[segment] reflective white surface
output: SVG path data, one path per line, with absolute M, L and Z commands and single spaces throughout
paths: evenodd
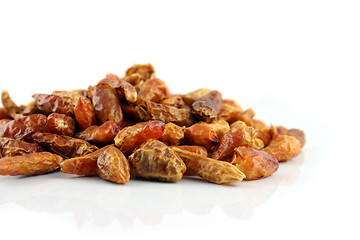
M 167 183 L 137 179 L 133 179 L 125 185 L 112 184 L 97 177 L 78 177 L 57 172 L 41 176 L 19 177 L 0 177 L 0 186 L 1 197 L 0 210 L 4 214 L 32 214 L 36 219 L 41 215 L 45 215 L 47 219 L 60 217 L 65 220 L 65 224 L 73 224 L 76 228 L 81 229 L 91 226 L 95 228 L 111 228 L 115 226 L 120 229 L 132 229 L 141 226 L 160 226 L 168 221 L 169 216 L 176 216 L 180 219 L 186 216 L 191 218 L 198 217 L 198 221 L 217 212 L 223 220 L 237 221 L 251 219 L 258 207 L 266 203 L 279 189 L 291 187 L 298 179 L 300 175 L 305 156 L 302 154 L 293 161 L 281 164 L 280 169 L 273 177 L 255 181 L 221 185 L 211 184 L 196 178 L 186 178 L 176 183 Z
M 54 90 L 82 88 L 95 84 L 109 72 L 122 75 L 127 67 L 135 63 L 153 62 L 158 77 L 167 83 L 172 93 L 184 93 L 203 87 L 221 90 L 224 98 L 233 98 L 245 109 L 252 107 L 258 119 L 277 125 L 305 130 L 307 140 L 303 153 L 289 162 L 281 163 L 278 171 L 272 176 L 261 180 L 225 185 L 211 184 L 198 179 L 185 178 L 175 184 L 133 179 L 125 185 L 117 185 L 95 177 L 87 178 L 68 175 L 57 172 L 41 176 L 23 177 L 0 177 L 0 239 L 98 239 L 102 238 L 181 239 L 358 239 L 359 193 L 359 124 L 360 34 L 359 30 L 360 14 L 360 1 L 323 1 L 319 0 L 289 1 L 182 1 L 176 4 L 170 1 L 62 1 L 58 3 L 34 0 L 30 1 L 0 1 L 0 90 L 7 89 L 17 104 L 26 104 L 34 93 L 48 93 Z
M 160 225 L 167 216 L 181 214 L 185 212 L 195 216 L 207 216 L 216 208 L 220 209 L 229 219 L 247 219 L 252 217 L 254 209 L 263 204 L 281 187 L 287 187 L 295 182 L 300 174 L 304 156 L 302 155 L 292 161 L 281 165 L 281 170 L 274 177 L 257 181 L 251 181 L 240 183 L 224 185 L 211 184 L 198 179 L 187 178 L 175 183 L 167 183 L 134 179 L 124 185 L 119 185 L 106 182 L 97 177 L 76 177 L 58 172 L 42 176 L 20 177 L 2 177 L 0 189 L 3 196 L 1 200 L 1 206 L 13 205 L 28 211 L 46 213 L 50 215 L 55 215 L 61 213 L 71 213 L 73 223 L 80 228 L 90 223 L 98 227 L 106 227 L 113 223 L 118 224 L 125 228 L 132 228 L 138 222 L 147 225 Z

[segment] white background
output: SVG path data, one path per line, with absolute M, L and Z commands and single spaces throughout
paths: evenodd
M 143 181 L 132 181 L 124 185 L 111 184 L 98 178 L 79 178 L 59 173 L 33 177 L 0 177 L 0 230 L 2 239 L 21 239 L 31 237 L 39 239 L 69 239 L 109 237 L 124 239 L 134 236 L 143 239 L 190 239 L 194 238 L 239 239 L 336 239 L 358 239 L 359 194 L 359 88 L 356 83 L 360 81 L 360 1 L 304 1 L 58 1 L 0 1 L 0 89 L 7 89 L 17 104 L 29 103 L 33 93 L 49 93 L 54 90 L 84 88 L 95 84 L 109 72 L 121 75 L 133 64 L 151 62 L 154 66 L 158 77 L 166 82 L 173 93 L 185 93 L 201 87 L 217 89 L 223 93 L 223 97 L 236 99 L 243 108 L 253 108 L 258 118 L 272 124 L 303 129 L 307 137 L 307 142 L 302 154 L 289 162 L 280 164 L 280 169 L 271 177 L 262 180 L 223 186 L 187 179 L 171 184 Z

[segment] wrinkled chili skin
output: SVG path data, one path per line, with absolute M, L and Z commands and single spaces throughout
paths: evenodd
M 66 115 L 70 115 L 70 116 L 74 114 L 74 104 L 73 99 L 69 97 L 56 95 L 52 94 L 34 94 L 33 97 L 35 101 L 37 108 L 46 114 L 57 113 L 65 114 Z
M 171 148 L 177 148 L 191 152 L 201 155 L 206 157 L 208 154 L 207 150 L 205 150 L 207 149 L 201 146 L 187 145 L 182 145 L 180 146 L 168 146 Z
M 178 94 L 174 94 L 176 95 L 170 95 L 161 101 L 161 104 L 177 107 L 175 108 L 190 108 L 184 101 L 182 97 L 182 95 Z
M 147 64 L 135 64 L 131 67 L 126 70 L 125 76 L 128 77 L 132 75 L 133 74 L 139 74 L 140 76 L 141 81 L 144 81 L 154 76 L 155 71 L 153 66 L 149 63 Z
M 214 90 L 209 92 L 209 93 L 195 101 L 192 105 L 193 113 L 200 119 L 206 122 L 210 122 L 215 119 L 216 119 L 220 111 L 220 109 L 222 101 L 222 94 L 218 91 Z
M 115 141 L 115 145 L 126 155 L 131 154 L 132 150 L 136 148 L 137 147 L 132 144 L 137 141 L 137 134 L 139 134 L 144 129 L 147 124 L 147 122 L 140 122 L 133 125 L 122 128 L 117 134 L 114 140 Z
M 126 76 L 122 79 L 125 81 L 136 87 L 136 86 L 140 85 L 141 81 L 142 83 L 141 76 L 141 75 L 137 73 L 134 73 L 128 76 Z
M 168 145 L 180 145 L 182 142 L 184 138 L 185 127 L 181 127 L 173 123 L 166 123 L 165 126 L 163 134 L 159 140 L 164 143 Z
M 120 130 L 115 138 L 115 145 L 126 155 L 130 154 L 135 148 L 139 146 L 147 140 L 150 139 L 159 139 L 163 134 L 165 126 L 164 122 L 156 120 L 152 120 L 145 123 L 139 123 L 133 126 L 128 127 Z
M 187 168 L 186 175 L 194 176 L 198 176 L 210 182 L 220 184 L 234 182 L 241 182 L 245 176 L 240 170 L 228 162 L 220 161 L 188 151 L 175 147 L 174 146 L 174 150 L 178 156 L 182 159 L 185 164 Z
M 243 111 L 242 107 L 235 101 L 230 99 L 223 99 L 218 116 L 219 119 L 222 119 L 226 121 L 230 124 L 231 124 L 239 120 L 238 118 L 239 116 Z
M 41 113 L 41 111 L 35 106 L 23 106 L 21 116 L 26 116 L 34 114 Z M 21 105 L 20 107 L 22 107 Z
M 18 140 L 27 140 L 31 139 L 33 134 L 41 130 L 45 127 L 47 121 L 47 117 L 45 115 L 39 114 L 32 114 L 34 115 L 25 116 L 9 122 L 5 124 L 0 126 L 0 137 L 5 137 L 12 138 Z
M 169 182 L 173 182 L 177 181 L 181 179 L 186 170 L 186 167 L 183 161 L 175 154 L 174 150 L 170 148 L 165 144 L 157 140 L 153 139 L 149 139 L 141 145 L 132 155 L 130 155 L 128 159 L 130 164 L 131 174 L 144 178 L 153 179 L 157 179 L 161 181 Z
M 76 120 L 77 124 L 81 130 L 83 130 L 97 123 L 96 114 L 95 116 L 94 108 L 91 102 L 91 101 L 86 98 L 80 97 L 76 102 L 74 109 L 74 113 Z
M 242 121 L 246 123 L 246 125 L 251 126 L 252 126 L 252 121 L 255 115 L 255 113 L 252 108 L 250 108 L 245 111 L 243 111 L 240 115 L 239 113 L 238 120 Z
M 239 170 L 243 172 L 246 176 L 245 180 L 254 180 L 266 177 L 271 175 L 278 170 L 279 166 L 278 160 L 273 156 L 264 151 L 260 151 L 247 147 L 241 146 L 234 149 L 234 155 L 231 164 L 235 165 Z
M 140 118 L 144 121 L 153 120 L 158 120 L 162 121 L 166 123 L 172 122 L 179 126 L 188 126 L 192 125 L 195 121 L 191 112 L 191 110 L 184 108 L 178 108 L 171 106 L 152 102 L 147 100 L 141 103 L 143 104 L 137 106 L 138 114 Z
M 96 151 L 98 148 L 84 140 L 79 139 L 67 136 L 63 136 L 55 134 L 49 133 L 35 133 L 33 136 L 33 140 L 45 148 L 55 152 L 60 155 L 66 158 L 70 158 L 75 157 L 82 156 L 92 152 Z
M 234 152 L 234 148 L 240 146 L 257 147 L 256 136 L 256 132 L 253 128 L 248 126 L 244 123 L 240 121 L 233 123 L 233 124 L 228 132 L 220 139 L 218 144 L 215 148 L 211 155 L 212 158 L 217 159 L 222 159 L 232 155 Z
M 105 144 L 110 144 L 114 143 L 114 139 L 120 129 L 119 125 L 116 123 L 112 121 L 108 121 L 99 126 L 92 126 L 82 131 L 75 134 L 75 137 L 91 142 L 91 143 L 104 145 Z
M 47 117 L 47 121 L 45 129 L 45 132 L 53 133 L 55 134 L 62 135 L 71 136 L 74 134 L 75 128 L 75 123 L 74 119 L 66 115 L 57 113 L 52 113 Z
M 130 103 L 134 103 L 137 101 L 138 97 L 137 91 L 135 87 L 127 81 L 124 80 L 120 82 L 120 86 L 116 89 L 120 100 L 123 101 Z
M 118 96 L 120 100 L 120 101 L 124 101 L 130 103 L 135 103 L 137 100 L 137 91 L 135 87 L 133 85 L 126 81 L 122 79 L 106 78 L 104 79 L 103 79 L 98 83 L 102 84 L 106 84 L 117 90 Z
M 86 154 L 82 156 L 65 159 L 60 165 L 61 169 L 60 169 L 63 173 L 80 175 L 85 176 L 92 176 L 97 174 L 97 161 L 101 153 L 103 152 L 112 145 L 108 145 L 104 147 L 96 150 L 96 151 Z
M 121 125 L 123 118 L 121 107 L 116 91 L 110 86 L 106 84 L 98 84 L 90 91 L 91 98 L 92 96 L 92 101 L 97 119 L 100 124 L 110 120 L 115 122 L 120 125 Z
M 183 142 L 184 144 L 193 145 L 197 145 L 205 147 L 208 151 L 212 150 L 219 140 L 217 135 L 215 131 L 210 126 L 201 124 L 195 124 L 190 127 L 186 128 Z
M 271 141 L 272 139 L 271 133 L 270 135 L 269 130 L 261 130 L 257 129 L 256 132 L 256 137 L 263 141 L 264 145 L 265 148 Z
M 272 140 L 268 146 L 262 150 L 272 155 L 280 162 L 288 161 L 297 156 L 301 153 L 302 149 L 300 141 L 295 137 L 293 136 L 283 135 L 279 135 L 272 139 Z
M 141 86 L 138 92 L 138 99 L 139 103 L 143 101 L 147 100 L 158 103 L 162 101 L 164 99 L 169 96 L 169 91 L 166 85 L 162 80 L 155 78 L 150 78 L 152 79 L 147 79 Z
M 256 130 L 269 130 L 269 126 L 268 126 L 262 121 L 258 119 L 252 119 L 251 122 L 251 126 Z
M 196 101 L 202 97 L 206 95 L 213 90 L 205 88 L 201 88 L 183 95 L 182 97 L 184 102 L 189 106 L 190 106 Z
M 216 133 L 219 139 L 227 132 L 230 130 L 230 127 L 227 121 L 221 119 L 217 119 L 209 123 L 205 122 L 199 122 L 195 124 L 200 124 L 210 126 Z
M 97 160 L 97 174 L 102 178 L 109 181 L 122 184 L 128 182 L 130 179 L 130 168 L 129 163 L 127 159 L 120 150 L 113 146 L 111 146 L 101 153 Z
M 0 158 L 2 157 L 13 156 L 24 155 L 35 152 L 42 152 L 43 150 L 39 144 L 35 143 L 28 143 L 20 140 L 16 140 L 11 138 L 0 137 Z
M 125 81 L 129 83 L 134 86 L 138 86 L 137 85 L 144 80 L 140 79 L 143 77 L 138 73 L 130 73 L 121 78 L 115 74 L 111 73 L 107 73 L 105 79 L 101 80 L 101 82 L 109 85 L 113 87 L 114 88 L 116 88 L 116 86 L 119 86 L 119 82 L 121 81 Z
M 73 104 L 75 104 L 78 99 L 78 98 L 82 97 L 87 98 L 89 97 L 87 89 L 74 89 L 76 90 L 67 91 L 61 90 L 63 91 L 53 91 L 52 94 L 55 95 L 63 97 L 68 101 L 72 103 Z
M 35 152 L 29 154 L 16 156 L 6 157 L 2 158 L 0 162 L 0 175 L 8 175 L 12 176 L 23 175 L 32 175 L 43 174 L 54 171 L 59 168 L 59 165 L 63 158 L 57 155 L 47 152 Z

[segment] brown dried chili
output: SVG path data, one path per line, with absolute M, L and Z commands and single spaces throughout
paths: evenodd
M 22 117 L 15 120 L 9 121 L 9 122 L 5 124 L 0 126 L 0 137 L 7 137 L 12 138 L 18 140 L 30 140 L 33 134 L 41 130 L 45 127 L 47 119 L 45 115 L 39 114 L 32 114 L 34 115 L 26 116 Z
M 80 97 L 76 102 L 74 109 L 74 113 L 77 124 L 81 130 L 83 130 L 96 124 L 98 122 L 97 121 L 93 105 L 89 99 L 82 97 Z
M 75 123 L 74 119 L 66 115 L 57 113 L 51 113 L 47 118 L 47 122 L 45 128 L 45 132 L 47 132 L 62 135 L 71 136 L 74 134 L 75 128 Z
M 12 139 L 13 138 L 0 137 L 0 157 L 24 155 L 35 152 L 40 152 L 44 151 L 42 147 L 36 143 L 29 143 L 24 141 Z
M 120 102 L 117 94 L 115 90 L 110 86 L 106 84 L 102 84 L 100 83 L 93 87 L 89 91 L 97 118 L 98 122 L 102 124 L 107 121 L 113 121 L 120 125 L 121 125 L 123 118 Z
M 169 91 L 165 83 L 159 79 L 155 78 L 150 78 L 145 81 L 140 87 L 139 91 L 138 92 L 138 102 L 141 103 L 142 101 L 149 100 L 149 101 L 158 103 L 162 101 L 164 99 L 169 96 Z
M 213 128 L 209 126 L 200 124 L 195 124 L 190 127 L 186 128 L 183 143 L 185 144 L 192 145 L 196 145 L 205 147 L 208 151 L 212 150 L 218 142 L 219 140 L 217 135 Z
M 246 175 L 245 180 L 254 180 L 266 177 L 276 172 L 279 166 L 278 160 L 273 156 L 264 151 L 259 151 L 255 149 L 248 147 L 241 146 L 234 149 L 234 155 L 231 163 L 233 164 Z
M 130 179 L 130 168 L 128 160 L 118 148 L 111 146 L 101 153 L 97 160 L 97 173 L 101 178 L 117 183 L 127 183 Z
M 134 152 L 128 159 L 130 164 L 131 173 L 136 176 L 143 177 L 141 178 L 157 179 L 161 181 L 172 182 L 177 181 L 181 179 L 186 170 L 186 167 L 183 161 L 175 154 L 174 150 L 170 148 L 165 144 L 157 140 L 153 139 L 149 139 L 136 150 Z
M 74 113 L 74 106 L 75 106 L 72 98 L 66 96 L 62 96 L 51 94 L 34 94 L 33 97 L 35 101 L 36 107 L 41 111 L 46 114 L 57 113 L 59 113 L 67 115 L 73 115 Z
M 253 128 L 248 126 L 244 122 L 239 121 L 235 123 L 237 124 L 233 124 L 230 129 L 219 141 L 219 143 L 211 154 L 212 158 L 217 159 L 222 159 L 228 156 L 232 156 L 234 152 L 234 148 L 241 146 L 256 147 L 255 137 L 256 139 L 256 132 Z
M 103 179 L 116 183 L 123 184 L 129 181 L 132 176 L 169 182 L 176 182 L 185 176 L 198 176 L 207 181 L 219 184 L 260 179 L 274 174 L 279 167 L 279 162 L 288 161 L 300 154 L 305 143 L 305 133 L 299 129 L 288 129 L 283 126 L 269 124 L 255 118 L 255 113 L 252 108 L 243 109 L 237 102 L 231 99 L 224 99 L 219 91 L 206 88 L 201 88 L 185 94 L 172 93 L 164 81 L 156 77 L 154 67 L 149 64 L 136 64 L 127 69 L 123 76 L 109 73 L 104 78 L 85 89 L 53 91 L 49 94 L 38 93 L 33 95 L 34 100 L 26 105 L 16 105 L 6 90 L 2 91 L 1 100 L 3 107 L 0 108 L 0 175 L 28 175 L 49 173 L 59 168 L 62 173 L 90 176 L 97 175 Z
M 196 153 L 191 152 L 181 149 L 175 147 L 174 150 L 184 162 L 187 168 L 187 175 L 199 176 L 207 181 L 219 184 L 226 183 L 234 182 L 238 182 L 242 181 L 245 177 L 244 173 L 243 173 L 237 168 L 228 162 L 220 161 L 210 158 L 204 156 Z
M 300 154 L 302 149 L 301 144 L 299 140 L 293 136 L 283 135 L 279 135 L 273 139 L 267 147 L 262 150 L 272 155 L 280 162 L 287 161 L 295 157 Z
M 211 89 L 203 88 L 199 89 L 198 89 L 192 92 L 190 92 L 182 96 L 183 99 L 185 103 L 189 106 L 190 106 L 196 101 L 202 97 L 203 97 L 208 94 L 208 93 L 212 91 Z
M 220 119 L 216 120 L 215 120 L 209 123 L 205 122 L 199 122 L 195 124 L 197 124 L 206 125 L 212 128 L 216 133 L 218 137 L 219 138 L 223 137 L 230 129 L 230 127 L 229 123 L 224 120 Z
M 213 90 L 208 93 L 202 97 L 196 100 L 192 105 L 193 113 L 200 119 L 206 122 L 210 122 L 216 119 L 219 113 L 221 107 L 222 101 L 222 95 L 219 91 Z
M 114 143 L 114 139 L 118 132 L 120 128 L 118 124 L 112 121 L 108 121 L 99 126 L 92 126 L 74 135 L 76 136 L 74 137 L 88 141 L 95 144 L 102 144 L 100 145 L 110 144 Z
M 99 157 L 105 150 L 111 146 L 112 145 L 108 145 L 104 147 L 99 149 L 95 151 L 82 156 L 66 159 L 60 164 L 61 169 L 60 169 L 63 173 L 80 175 L 87 176 L 92 176 L 97 174 L 97 161 Z
M 144 121 L 153 120 L 158 120 L 162 121 L 166 123 L 172 122 L 180 126 L 191 126 L 195 121 L 190 109 L 178 108 L 173 106 L 156 103 L 147 100 L 143 102 L 139 105 L 137 107 L 139 117 Z
M 126 70 L 125 77 L 128 77 L 134 74 L 139 74 L 140 76 L 141 81 L 144 81 L 154 76 L 155 72 L 154 67 L 149 63 L 145 64 L 136 64 Z
M 180 145 L 184 139 L 185 127 L 181 127 L 173 123 L 167 123 L 166 125 L 165 123 L 164 131 L 162 135 L 159 140 L 164 143 L 168 145 Z
M 16 156 L 12 156 L 1 158 L 0 163 L 0 175 L 8 175 L 12 176 L 23 175 L 28 175 L 43 174 L 54 171 L 59 168 L 59 165 L 63 158 L 57 155 L 47 152 L 35 152 L 29 154 Z
M 126 81 L 122 79 L 106 78 L 98 82 L 101 84 L 105 84 L 109 85 L 117 91 L 120 101 L 126 101 L 129 103 L 135 103 L 137 100 L 137 91 L 135 87 L 133 85 Z
M 41 132 L 33 134 L 33 140 L 39 144 L 43 147 L 52 151 L 66 158 L 70 158 L 75 157 L 82 156 L 92 152 L 98 149 L 97 147 L 91 144 L 84 140 L 71 137 L 48 133 L 39 133 Z
M 161 104 L 177 107 L 175 108 L 186 108 L 190 109 L 190 108 L 184 101 L 181 95 L 179 94 L 174 94 L 176 95 L 171 95 L 161 101 Z
M 138 124 L 121 129 L 118 133 L 115 138 L 115 144 L 125 155 L 129 155 L 136 148 L 149 139 L 158 139 L 164 134 L 165 125 L 162 121 L 154 120 L 151 121 L 138 123 Z
M 182 145 L 180 146 L 170 146 L 170 148 L 177 148 L 191 152 L 196 153 L 203 156 L 207 156 L 208 154 L 207 150 L 205 150 L 207 149 L 201 146 L 189 145 Z
M 248 126 L 252 126 L 252 121 L 255 115 L 255 112 L 251 109 L 253 108 L 250 108 L 248 109 L 240 114 L 239 113 L 238 120 L 245 122 Z
M 231 124 L 239 120 L 239 116 L 243 111 L 243 110 L 239 104 L 235 101 L 230 99 L 223 99 L 218 116 L 219 119 L 222 119 L 226 121 L 230 124 Z

